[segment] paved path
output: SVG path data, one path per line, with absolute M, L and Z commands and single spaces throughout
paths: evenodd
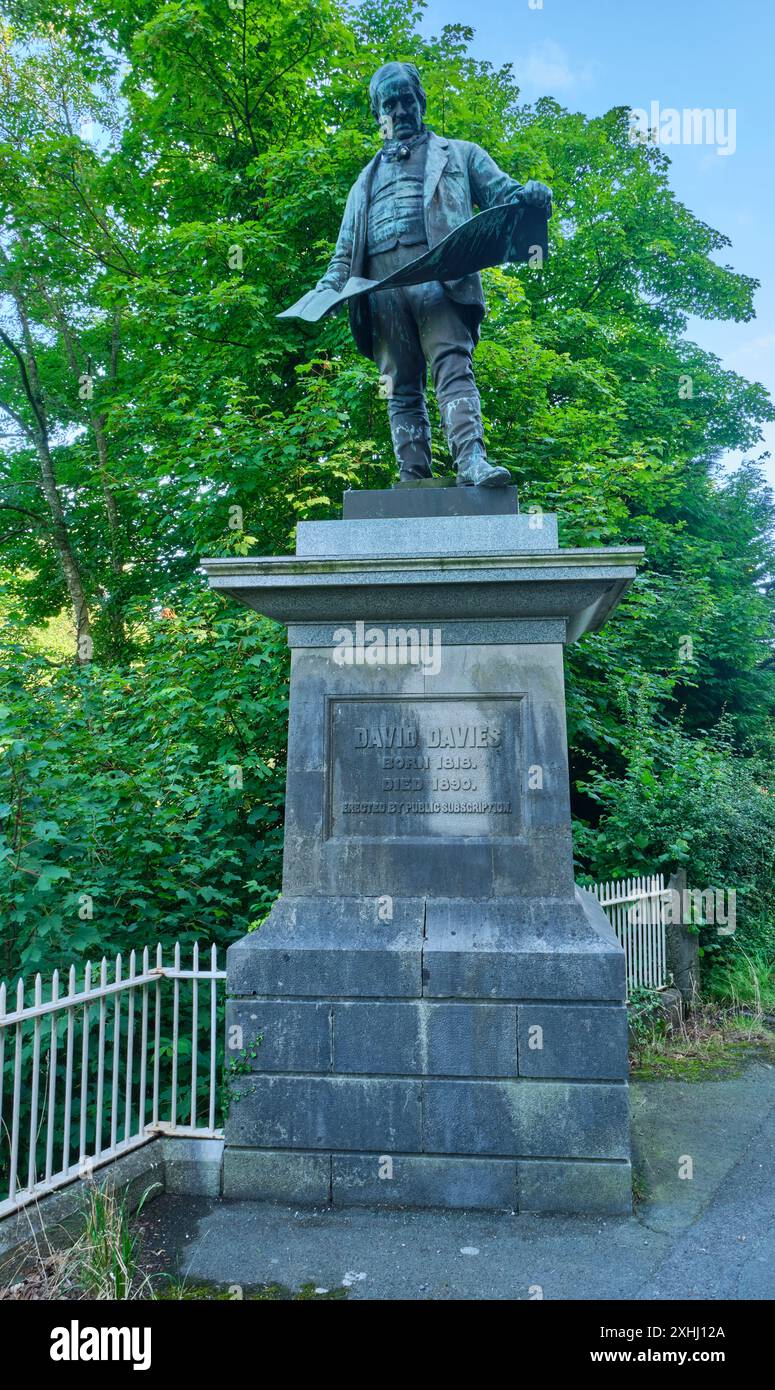
M 327 1289 L 345 1285 L 354 1299 L 527 1299 L 541 1295 L 546 1299 L 775 1299 L 775 1069 L 760 1061 L 749 1066 L 742 1076 L 718 1081 L 633 1083 L 632 1088 L 634 1162 L 645 1194 L 632 1217 L 600 1219 L 507 1214 L 426 1211 L 316 1210 L 165 1196 L 146 1209 L 154 1249 L 165 1248 L 165 1263 L 193 1283 L 313 1285 Z

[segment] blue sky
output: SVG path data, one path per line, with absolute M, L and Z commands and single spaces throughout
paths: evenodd
M 746 324 L 691 320 L 688 334 L 732 370 L 763 383 L 775 397 L 775 121 L 772 103 L 775 55 L 775 4 L 770 0 L 754 0 L 736 5 L 723 0 L 543 0 L 540 9 L 523 0 L 428 0 L 420 29 L 435 34 L 446 23 L 464 22 L 475 29 L 474 55 L 498 64 L 511 61 L 525 101 L 549 94 L 570 109 L 594 116 L 620 104 L 649 110 L 655 100 L 662 109 L 709 108 L 735 111 L 735 152 L 723 156 L 707 143 L 670 145 L 671 183 L 678 197 L 701 219 L 726 234 L 733 243 L 718 259 L 761 281 L 755 300 L 757 318 Z M 764 467 L 775 487 L 775 423 L 771 424 L 757 452 L 769 449 L 773 456 Z M 733 467 L 737 456 L 729 456 L 725 463 Z

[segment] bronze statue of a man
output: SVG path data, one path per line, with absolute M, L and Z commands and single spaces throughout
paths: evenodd
M 474 216 L 473 210 L 515 203 L 551 214 L 551 190 L 534 180 L 523 186 L 500 169 L 483 148 L 469 141 L 441 138 L 425 126 L 426 97 L 415 65 L 390 61 L 375 73 L 370 84 L 371 109 L 382 130 L 384 147 L 364 168 L 349 194 L 334 254 L 315 290 L 341 290 L 352 276 L 378 281 L 412 262 Z M 360 294 L 349 302 L 351 328 L 359 349 L 376 363 L 386 384 L 392 442 L 402 482 L 431 477 L 431 434 L 425 394 L 428 365 L 459 485 L 500 486 L 510 482 L 508 471 L 487 462 L 483 436 L 480 398 L 475 383 L 472 358 L 485 308 L 480 274 L 476 271 L 451 280 L 433 280 Z

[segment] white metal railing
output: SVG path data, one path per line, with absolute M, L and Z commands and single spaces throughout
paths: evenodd
M 604 910 L 625 952 L 627 984 L 628 992 L 637 987 L 663 988 L 667 982 L 665 930 L 669 895 L 665 889 L 664 874 L 590 884 L 589 891 L 593 893 Z
M 11 993 L 0 983 L 0 1217 L 163 1134 L 217 1138 L 218 1064 L 222 1047 L 218 992 L 227 973 L 218 967 L 216 946 L 209 951 L 209 963 L 200 964 L 199 946 L 193 945 L 191 969 L 182 968 L 180 943 L 174 946 L 172 965 L 164 965 L 162 945 L 157 945 L 153 966 L 148 948 L 143 949 L 139 971 L 136 951 L 130 953 L 127 972 L 118 954 L 111 973 L 104 957 L 96 981 L 91 963 L 86 963 L 80 988 L 75 965 L 69 967 L 66 990 L 61 992 L 60 971 L 54 972 L 46 999 L 40 973 L 35 978 L 29 1002 L 22 978 Z M 200 1009 L 200 990 L 206 994 L 205 1008 Z

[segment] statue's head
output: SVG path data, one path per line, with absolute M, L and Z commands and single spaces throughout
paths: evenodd
M 384 134 L 391 138 L 406 140 L 417 134 L 422 127 L 427 101 L 417 68 L 411 63 L 390 62 L 382 66 L 372 77 L 369 88 L 372 113 L 382 128 Z

